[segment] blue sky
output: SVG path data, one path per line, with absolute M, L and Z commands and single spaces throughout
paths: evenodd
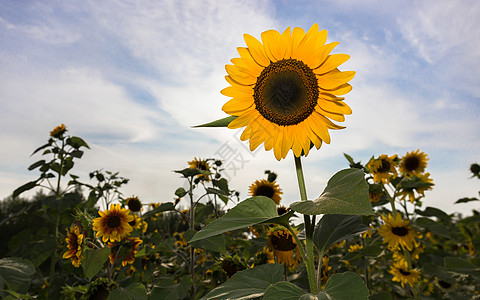
M 195 157 L 220 157 L 228 147 L 236 154 L 226 161 L 227 175 L 231 177 L 231 186 L 247 196 L 248 186 L 255 180 L 264 177 L 263 171 L 269 169 L 279 173 L 278 181 L 284 193 L 284 205 L 299 199 L 291 153 L 281 162 L 276 161 L 272 153 L 261 150 L 251 153 L 238 138 L 241 131 L 222 128 L 191 129 L 191 126 L 224 117 L 221 107 L 228 99 L 219 93 L 226 85 L 224 65 L 237 56 L 236 47 L 245 46 L 242 35 L 248 33 L 259 38 L 262 31 L 270 29 L 282 31 L 289 26 L 308 28 L 315 23 L 329 32 L 328 41 L 340 41 L 333 53 L 346 53 L 352 56 L 340 69 L 357 71 L 357 75 L 351 82 L 354 88 L 345 98 L 353 111 L 343 124 L 348 128 L 331 133 L 332 143 L 312 152 L 304 161 L 308 197 L 317 198 L 334 172 L 347 167 L 344 152 L 365 163 L 372 155 L 389 154 L 403 155 L 408 151 L 420 149 L 430 155 L 428 170 L 436 185 L 433 191 L 426 193 L 425 206 L 435 206 L 450 212 L 457 211 L 468 212 L 479 204 L 452 205 L 458 198 L 478 196 L 479 183 L 469 177 L 469 164 L 479 162 L 480 134 L 478 116 L 480 112 L 480 2 L 473 0 L 395 1 L 107 1 L 0 1 L 0 149 L 0 198 L 6 197 L 18 186 L 37 177 L 26 168 L 39 157 L 29 157 L 32 151 L 47 140 L 50 130 L 62 123 L 66 124 L 71 134 L 83 137 L 92 146 L 72 172 L 88 181 L 88 172 L 101 168 L 118 172 L 131 180 L 124 190 L 126 196 L 137 195 L 146 202 L 170 201 L 176 188 L 185 184 L 171 170 L 184 168 Z

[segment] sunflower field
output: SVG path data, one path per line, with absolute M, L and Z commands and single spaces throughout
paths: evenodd
M 247 34 L 243 35 L 247 47 L 238 47 L 239 56 L 226 66 L 228 86 L 220 92 L 230 98 L 221 109 L 230 116 L 197 127 L 244 128 L 240 140 L 248 142 L 252 152 L 261 145 L 279 160 L 285 159 L 292 149 L 300 197 L 287 207 L 282 205 L 282 188 L 278 183 L 274 166 L 249 186 L 249 197 L 241 197 L 224 174 L 224 162 L 216 158 L 193 158 L 173 172 L 188 184 L 172 189 L 172 202 L 150 203 L 134 195 L 124 195 L 122 190 L 129 180 L 117 172 L 100 169 L 90 172 L 87 179 L 75 175 L 75 165 L 90 147 L 83 138 L 71 134 L 63 123 L 51 131 L 47 142 L 32 152 L 39 160 L 28 167 L 35 179 L 15 189 L 10 197 L 0 202 L 0 298 L 5 299 L 284 299 L 480 299 L 480 213 L 474 210 L 471 216 L 448 214 L 436 207 L 424 207 L 422 200 L 436 186 L 428 171 L 428 154 L 417 149 L 400 155 L 391 153 L 373 157 L 366 163 L 359 162 L 346 153 L 345 169 L 333 174 L 321 195 L 313 200 L 307 199 L 302 163 L 308 163 L 308 152 L 330 142 L 330 130 L 344 129 L 332 121 L 341 122 L 352 112 L 344 97 L 352 88 L 348 82 L 356 75 L 354 71 L 341 71 L 337 68 L 350 58 L 345 54 L 329 54 L 338 43 L 325 44 L 328 35 L 315 24 L 306 33 L 302 28 L 287 29 L 282 33 L 272 30 L 262 33 L 262 42 Z M 470 169 L 473 178 L 480 179 L 480 165 L 473 163 Z M 32 198 L 23 198 L 22 192 L 37 190 Z M 476 198 L 461 198 L 456 203 L 480 201 Z

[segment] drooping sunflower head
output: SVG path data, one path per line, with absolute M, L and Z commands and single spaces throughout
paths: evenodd
M 137 196 L 133 196 L 126 199 L 126 204 L 131 212 L 138 212 L 142 210 L 142 204 L 138 197 Z
M 50 136 L 56 138 L 60 138 L 67 130 L 64 124 L 62 124 L 56 127 L 50 132 Z
M 124 237 L 130 234 L 133 230 L 129 223 L 129 222 L 134 221 L 134 217 L 130 213 L 128 209 L 121 208 L 120 204 L 112 204 L 109 210 L 99 211 L 100 217 L 93 219 L 93 230 L 97 231 L 96 236 L 98 237 L 102 237 L 103 242 L 107 242 L 109 239 L 111 242 L 120 241 Z
M 300 259 L 300 255 L 298 247 L 296 242 L 290 232 L 286 229 L 280 226 L 271 229 L 268 233 L 268 237 L 267 246 L 274 251 L 274 255 L 278 263 L 287 265 L 290 269 L 294 269 L 297 265 Z
M 398 261 L 393 263 L 394 264 L 390 266 L 389 274 L 390 272 L 393 276 L 392 281 L 400 282 L 403 288 L 405 284 L 409 284 L 412 288 L 418 281 L 419 283 L 421 272 L 415 269 L 408 268 L 408 265 L 406 261 Z
M 312 145 L 319 149 L 323 142 L 330 143 L 329 129 L 341 129 L 345 127 L 334 124 L 331 120 L 343 122 L 345 114 L 351 114 L 351 108 L 343 102 L 344 98 L 340 96 L 349 92 L 352 88 L 348 83 L 356 73 L 352 71 L 340 71 L 337 67 L 349 59 L 349 54 L 329 54 L 339 42 L 326 44 L 327 30 L 319 30 L 318 24 L 314 24 L 306 34 L 302 28 L 287 29 L 281 34 L 274 30 L 265 31 L 261 35 L 261 42 L 246 33 L 244 37 L 247 47 L 237 48 L 240 57 L 230 60 L 234 65 L 226 65 L 226 79 L 230 86 L 222 90 L 221 94 L 233 98 L 221 108 L 228 114 L 238 117 L 229 124 L 228 128 L 237 128 L 246 127 L 241 136 L 241 140 L 249 140 L 251 151 L 255 150 L 262 142 L 266 151 L 273 149 L 275 157 L 279 160 L 286 157 L 291 148 L 295 156 L 303 155 L 307 156 Z
M 122 267 L 128 264 L 132 264 L 135 260 L 135 255 L 138 251 L 138 246 L 144 242 L 138 237 L 128 237 L 123 239 L 121 246 L 117 244 L 109 243 L 109 247 L 111 248 L 111 252 L 109 255 L 110 262 L 112 265 L 117 261 L 121 260 Z
M 427 165 L 428 157 L 426 153 L 422 152 L 418 149 L 416 151 L 408 152 L 405 156 L 401 158 L 399 166 L 401 172 L 407 176 L 411 176 L 417 174 L 423 173 Z
M 193 161 L 189 161 L 188 163 L 190 168 L 193 169 L 195 168 L 200 170 L 210 172 L 210 167 L 207 160 L 204 160 L 198 159 L 195 157 Z M 197 179 L 202 180 L 204 180 L 208 182 L 210 181 L 210 175 L 206 174 L 198 174 L 197 177 Z
M 368 164 L 371 171 L 374 176 L 373 180 L 378 183 L 382 183 L 389 182 L 391 177 L 395 178 L 397 176 L 397 172 L 396 168 L 397 164 L 396 159 L 397 161 L 397 155 L 390 156 L 383 154 L 376 159 L 372 159 Z
M 249 192 L 251 196 L 265 196 L 270 198 L 271 199 L 278 205 L 280 204 L 282 191 L 281 190 L 276 182 L 271 182 L 267 180 L 263 179 L 261 180 L 256 180 L 249 188 Z
M 388 243 L 388 247 L 392 249 L 398 249 L 399 245 L 411 251 L 416 242 L 415 238 L 419 236 L 419 235 L 410 224 L 408 220 L 403 220 L 400 214 L 398 212 L 394 218 L 390 213 L 388 217 L 382 216 L 383 221 L 384 220 L 385 224 L 380 226 L 377 231 L 384 239 L 384 243 Z
M 406 180 L 411 183 L 407 186 L 402 186 L 398 193 L 398 194 L 402 200 L 408 196 L 411 203 L 413 203 L 421 197 L 425 196 L 424 191 L 431 190 L 434 185 L 433 179 L 429 178 L 430 174 L 431 173 L 427 173 L 415 175 Z M 418 198 L 415 193 L 415 191 L 418 195 Z
M 76 225 L 72 225 L 67 231 L 67 238 L 64 240 L 66 241 L 68 250 L 63 254 L 63 258 L 66 259 L 70 258 L 71 262 L 74 267 L 79 267 L 83 258 L 82 255 L 82 245 L 84 236 L 81 232 L 80 227 Z

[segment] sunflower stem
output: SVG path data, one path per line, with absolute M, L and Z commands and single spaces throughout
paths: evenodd
M 304 220 L 306 239 L 306 257 L 302 257 L 306 266 L 309 280 L 310 292 L 316 295 L 317 293 L 317 283 L 314 262 L 313 237 L 313 227 L 309 215 L 304 215 Z M 301 158 L 294 155 L 295 163 L 297 178 L 299 186 L 301 199 L 303 201 L 307 201 L 307 196 L 304 177 L 303 173 L 303 169 L 301 161 Z

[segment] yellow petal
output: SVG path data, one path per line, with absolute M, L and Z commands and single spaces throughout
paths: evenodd
M 313 71 L 317 74 L 324 74 L 336 68 L 345 62 L 350 58 L 350 56 L 346 54 L 332 54 L 334 55 L 329 55 L 325 60 L 322 65 L 321 65 L 316 69 Z
M 324 110 L 320 107 L 318 105 L 315 107 L 315 111 L 322 115 L 327 117 L 335 121 L 342 122 L 346 121 L 345 120 L 345 118 L 343 114 L 338 114 L 329 112 Z
M 327 127 L 325 123 L 321 117 L 321 115 L 316 112 L 314 112 L 310 115 L 309 120 L 311 120 L 310 125 L 310 127 L 317 136 L 322 139 L 325 143 L 329 144 L 330 142 L 330 138 Z
M 322 120 L 325 124 L 326 124 L 327 128 L 332 129 L 343 129 L 346 127 L 335 124 L 332 122 L 327 118 L 321 115 L 316 112 L 315 112 Z
M 292 132 L 292 126 L 285 126 L 283 129 L 284 134 L 283 138 L 282 153 L 282 158 L 284 158 L 287 156 L 288 152 L 292 147 L 294 139 L 294 136 Z
M 240 128 L 248 125 L 255 116 L 259 114 L 258 113 L 255 109 L 251 109 L 246 111 L 240 116 L 229 123 L 228 128 L 234 129 L 236 128 Z
M 327 100 L 328 101 L 342 101 L 346 98 L 342 97 L 338 97 L 332 94 L 324 92 L 321 90 L 319 90 L 320 94 L 319 95 L 319 99 Z M 320 101 L 322 100 L 318 100 Z
M 253 100 L 252 96 L 248 96 L 244 98 L 235 98 L 229 101 L 223 105 L 222 110 L 228 114 L 233 115 L 235 115 L 251 108 L 254 103 Z
M 340 71 L 337 69 L 335 69 L 323 75 L 317 75 L 318 82 L 319 86 L 323 89 L 333 89 L 338 88 L 352 79 L 355 75 L 355 71 Z
M 240 47 L 238 47 L 237 50 L 240 55 L 240 56 L 245 67 L 252 71 L 252 75 L 258 77 L 262 71 L 263 71 L 264 67 L 260 65 L 254 60 L 249 51 L 248 48 Z
M 352 86 L 349 84 L 347 83 L 333 89 L 327 89 L 320 87 L 318 88 L 322 91 L 321 92 L 325 91 L 331 94 L 336 95 L 342 95 L 346 94 L 352 90 Z
M 281 60 L 284 58 L 287 46 L 285 41 L 282 36 L 278 31 L 273 30 L 269 30 L 262 33 L 261 36 L 264 47 L 264 51 L 268 58 L 273 62 Z
M 296 53 L 299 45 L 305 36 L 305 33 L 303 29 L 298 27 L 296 27 L 293 29 L 292 36 L 292 53 L 291 57 L 294 58 L 296 57 Z
M 264 52 L 263 45 L 254 37 L 248 34 L 244 34 L 244 39 L 247 45 L 249 51 L 251 55 L 258 64 L 265 67 L 269 65 L 270 61 L 267 57 Z
M 319 106 L 324 110 L 332 113 L 341 114 L 346 114 L 348 115 L 352 113 L 352 111 L 350 107 L 342 101 L 318 101 L 318 106 Z
M 268 134 L 266 135 L 266 139 L 264 145 L 266 151 L 268 151 L 272 149 L 276 143 L 276 141 L 278 137 L 278 125 L 275 124 L 275 125 L 266 120 L 264 123 L 265 129 Z
M 301 60 L 305 63 L 312 69 L 314 69 L 320 65 L 325 60 L 327 56 L 330 51 L 324 46 L 327 36 L 327 30 L 323 30 L 320 32 L 312 32 L 309 37 L 309 33 L 305 36 L 303 41 L 300 43 L 299 48 L 297 54 L 297 59 Z M 328 51 L 327 55 L 322 54 L 327 51 Z
M 257 78 L 245 72 L 240 68 L 233 65 L 225 65 L 225 68 L 231 79 L 238 83 L 242 85 L 250 86 L 255 84 L 257 80 Z
M 288 27 L 282 34 L 282 36 L 285 42 L 286 48 L 284 58 L 289 59 L 287 58 L 291 58 L 292 54 L 293 40 L 290 27 Z

